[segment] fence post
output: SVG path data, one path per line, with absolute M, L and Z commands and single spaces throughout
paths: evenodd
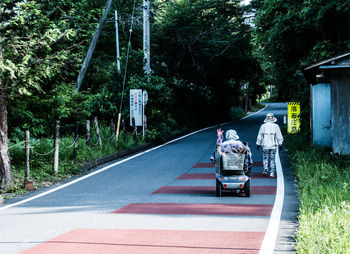
M 98 138 L 98 143 L 101 148 L 102 148 L 102 140 L 100 135 L 98 123 L 98 118 L 96 117 L 98 116 L 94 117 L 94 121 L 96 134 Z
M 90 120 L 86 120 L 86 146 L 87 144 L 89 151 L 90 149 L 90 143 L 91 145 L 90 138 Z
M 56 121 L 55 132 L 55 137 L 54 146 L 55 144 L 54 151 L 54 159 L 53 168 L 55 175 L 58 173 L 59 157 L 59 149 L 60 137 L 59 139 L 60 131 L 60 121 Z
M 134 139 L 136 146 L 137 144 L 137 126 L 135 126 L 135 119 L 133 116 L 132 120 L 133 134 Z
M 126 138 L 125 127 L 125 123 L 124 119 L 122 119 L 121 126 L 122 131 L 123 135 L 123 139 L 125 145 L 126 143 Z
M 116 134 L 116 127 L 114 123 L 114 121 L 115 120 L 111 119 L 111 126 L 112 138 L 114 138 Z
M 74 148 L 74 152 L 73 157 L 74 155 L 74 160 L 78 159 L 77 158 L 78 145 L 79 129 L 79 124 L 80 123 L 76 122 L 75 127 L 75 133 Z
M 25 133 L 25 151 L 26 149 L 25 156 L 25 172 L 24 187 L 26 190 L 31 191 L 33 190 L 33 184 L 31 180 L 30 182 L 30 134 L 29 130 L 26 130 Z

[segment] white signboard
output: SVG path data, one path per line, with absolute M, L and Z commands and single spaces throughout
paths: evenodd
M 132 118 L 135 118 L 135 126 L 142 126 L 142 90 L 140 89 L 130 89 L 130 126 L 132 126 Z

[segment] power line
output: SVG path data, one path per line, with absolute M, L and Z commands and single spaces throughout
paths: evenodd
M 129 54 L 130 50 L 131 42 L 131 38 L 133 25 L 134 17 L 135 4 L 136 0 L 133 1 L 133 6 L 131 19 L 131 23 L 129 33 L 129 38 L 127 51 L 125 67 L 124 72 L 123 82 L 122 85 L 122 95 L 121 100 L 119 113 L 121 113 L 122 109 L 123 101 L 123 97 L 124 93 L 125 85 L 127 70 Z

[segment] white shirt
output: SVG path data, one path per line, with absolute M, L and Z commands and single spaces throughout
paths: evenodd
M 267 122 L 261 126 L 258 134 L 256 143 L 257 145 L 261 145 L 264 149 L 274 149 L 276 148 L 283 143 L 283 138 L 280 129 L 278 125 L 272 122 Z

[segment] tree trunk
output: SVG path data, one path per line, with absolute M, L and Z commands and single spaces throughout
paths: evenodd
M 6 104 L 4 87 L 1 86 L 0 89 L 0 188 L 6 189 L 8 187 L 12 184 L 13 180 L 11 168 L 10 161 L 8 146 L 8 134 L 7 115 L 7 111 Z
M 8 131 L 7 112 L 5 94 L 5 89 L 4 85 L 0 83 L 0 188 L 6 189 L 13 181 L 8 147 Z M 3 60 L 3 49 L 1 41 L 1 33 L 0 36 L 0 66 L 2 66 Z M 4 69 L 0 69 L 1 73 Z

